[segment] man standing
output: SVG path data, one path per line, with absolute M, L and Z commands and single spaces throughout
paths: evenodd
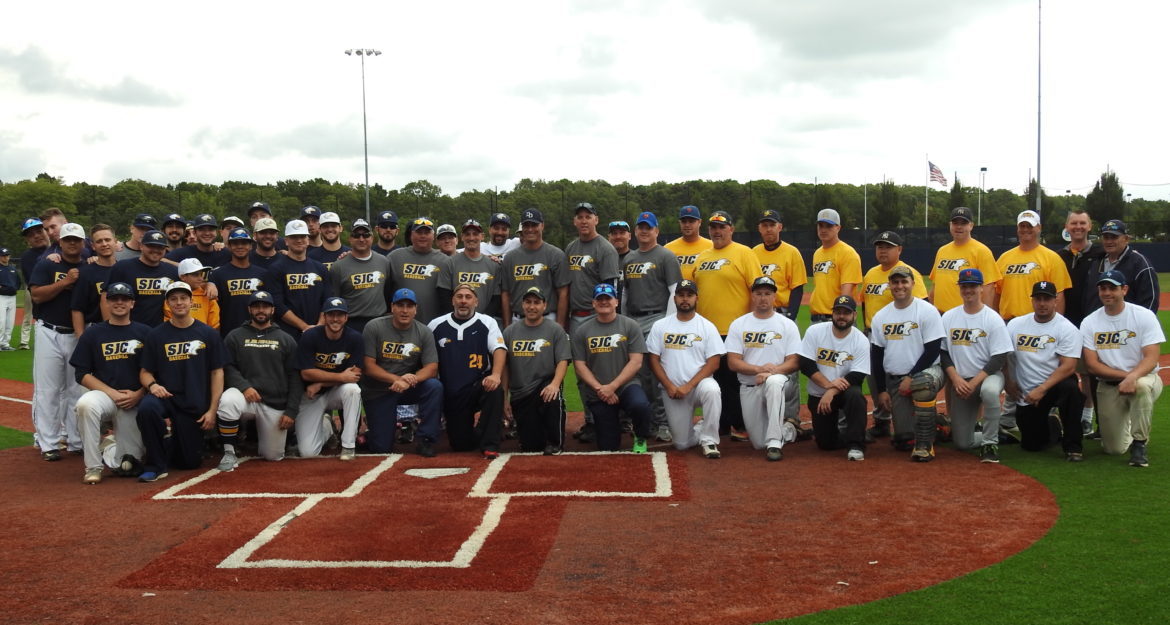
M 139 257 L 116 262 L 108 277 L 109 282 L 123 282 L 131 285 L 135 292 L 135 305 L 131 312 L 131 318 L 135 321 L 154 327 L 163 322 L 165 293 L 171 283 L 178 281 L 177 266 L 162 262 L 167 246 L 166 237 L 157 231 L 150 231 L 143 236 L 143 252 Z
M 677 313 L 655 322 L 648 333 L 646 341 L 650 368 L 661 387 L 669 430 L 676 449 L 683 450 L 699 445 L 704 457 L 717 460 L 721 455 L 718 447 L 721 404 L 719 387 L 712 377 L 726 351 L 715 326 L 696 312 L 698 294 L 696 284 L 689 280 L 679 281 L 672 295 Z M 698 424 L 694 424 L 694 407 L 702 406 L 702 418 Z
M 138 257 L 141 253 L 142 249 L 142 237 L 148 231 L 157 229 L 157 219 L 151 215 L 144 213 L 140 213 L 135 217 L 131 227 L 130 238 L 123 244 L 122 249 L 117 251 L 114 257 L 115 261 Z
M 258 436 L 258 453 L 267 461 L 283 460 L 288 429 L 295 423 L 303 391 L 301 376 L 296 363 L 297 342 L 272 322 L 276 311 L 273 296 L 266 291 L 258 291 L 252 295 L 248 305 L 249 323 L 231 330 L 224 341 L 227 357 L 225 372 L 226 387 L 217 410 L 217 425 L 225 453 L 217 468 L 225 472 L 234 470 L 238 463 L 235 449 L 241 418 L 255 419 Z
M 372 250 L 383 256 L 388 256 L 397 249 L 396 242 L 396 238 L 399 231 L 398 218 L 395 212 L 387 210 L 379 213 L 375 221 L 377 238 Z
M 544 223 L 542 213 L 537 209 L 532 208 L 524 210 L 521 217 L 521 245 L 507 253 L 502 261 L 501 305 L 504 327 L 524 317 L 520 299 L 531 286 L 536 286 L 549 296 L 547 316 L 564 328 L 568 327 L 569 293 L 570 278 L 567 258 L 562 250 L 543 240 Z
M 1103 257 L 1090 265 L 1086 276 L 1092 285 L 1106 272 L 1112 270 L 1120 271 L 1127 278 L 1126 291 L 1126 301 L 1146 308 L 1156 313 L 1159 307 L 1160 293 L 1157 274 L 1145 256 L 1128 245 L 1129 237 L 1126 224 L 1119 220 L 1109 220 L 1100 229 L 1100 239 L 1104 252 Z M 1103 303 L 1092 290 L 1086 290 L 1083 311 L 1086 315 L 1098 309 Z
M 838 238 L 842 220 L 835 209 L 823 209 L 817 215 L 817 235 L 822 245 L 814 252 L 812 270 L 813 293 L 810 303 L 810 318 L 813 323 L 831 320 L 833 303 L 839 295 L 853 296 L 855 288 L 862 278 L 860 257 L 852 247 Z
M 490 240 L 482 244 L 482 252 L 498 263 L 502 261 L 505 254 L 519 247 L 521 242 L 519 237 L 509 238 L 511 227 L 510 217 L 503 213 L 494 213 L 491 218 L 489 225 Z
M 453 450 L 458 452 L 478 449 L 486 460 L 498 458 L 503 416 L 504 388 L 501 383 L 505 365 L 506 349 L 500 330 L 493 319 L 476 311 L 478 304 L 475 289 L 462 283 L 455 288 L 452 298 L 453 311 L 431 321 L 428 326 L 434 335 L 438 352 L 439 371 L 444 391 L 443 403 L 448 439 Z M 477 423 L 474 415 L 478 412 L 480 416 Z
M 785 413 L 786 395 L 798 393 L 799 379 L 797 375 L 801 337 L 795 323 L 787 317 L 776 312 L 774 304 L 777 287 L 771 278 L 762 276 L 754 280 L 750 293 L 752 311 L 731 322 L 725 342 L 729 367 L 738 375 L 740 401 L 743 421 L 750 441 L 755 449 L 765 449 L 768 461 L 780 461 L 783 457 L 782 448 L 784 444 L 795 440 L 797 433 L 793 421 L 797 416 Z
M 387 310 L 385 291 L 390 270 L 389 260 L 381 254 L 376 254 L 371 250 L 372 240 L 372 231 L 365 219 L 358 219 L 353 222 L 350 235 L 350 241 L 353 247 L 350 254 L 334 263 L 330 268 L 332 295 L 341 297 L 346 300 L 349 313 L 347 325 L 360 333 L 369 320 L 383 316 Z
M 48 247 L 48 237 L 42 222 L 36 218 L 29 218 L 22 222 L 22 235 L 28 248 L 19 258 L 22 282 L 27 286 L 33 270 L 40 257 Z M 34 320 L 39 317 L 39 307 L 33 302 L 31 297 L 26 296 L 24 300 L 24 313 L 21 326 L 21 340 L 19 348 L 26 350 L 30 348 L 30 342 Z
M 215 428 L 219 401 L 224 392 L 224 368 L 226 357 L 223 343 L 216 330 L 190 317 L 191 287 L 184 282 L 174 281 L 167 288 L 165 300 L 172 313 L 171 319 L 153 328 L 147 336 L 142 358 L 139 380 L 148 393 L 139 404 L 137 421 L 145 449 L 144 470 L 138 481 L 152 482 L 167 476 L 168 468 L 193 469 L 201 465 L 204 440 L 203 432 Z
M 993 307 L 996 288 L 1002 278 L 994 257 L 987 246 L 971 237 L 973 218 L 972 210 L 966 207 L 958 207 L 952 210 L 949 228 L 953 241 L 938 249 L 929 277 L 933 285 L 930 291 L 930 300 L 938 310 L 940 314 L 962 304 L 957 281 L 958 273 L 965 268 L 979 269 L 985 279 L 984 303 Z
M 983 410 L 983 425 L 980 458 L 983 463 L 998 463 L 998 437 L 1001 412 L 1000 395 L 1004 387 L 1003 366 L 1013 348 L 1002 319 L 982 301 L 983 277 L 979 269 L 970 268 L 960 271 L 958 283 L 964 304 L 942 314 L 942 325 L 945 337 L 941 346 L 940 363 L 951 384 L 947 387 L 947 402 L 953 437 L 957 449 L 966 450 L 975 447 L 975 428 L 981 405 Z
M 449 311 L 450 298 L 453 290 L 451 258 L 432 247 L 435 229 L 432 221 L 426 217 L 418 217 L 409 224 L 406 234 L 411 246 L 395 249 L 388 257 L 390 270 L 389 277 L 398 288 L 408 288 L 415 293 L 417 304 L 417 320 L 425 325 Z
M 1081 208 L 1069 212 L 1066 222 L 1065 229 L 1069 238 L 1069 243 L 1057 252 L 1065 264 L 1070 276 L 1071 286 L 1065 292 L 1065 309 L 1063 316 L 1077 328 L 1088 311 L 1085 310 L 1087 295 L 1091 294 L 1093 302 L 1097 302 L 1094 283 L 1089 281 L 1089 270 L 1106 255 L 1101 241 L 1093 242 L 1088 236 L 1091 229 L 1090 216 Z M 1077 351 L 1076 357 L 1080 382 L 1080 391 L 1084 398 L 1084 406 L 1081 417 L 1083 434 L 1093 433 L 1093 394 L 1091 390 L 1093 384 Z
M 364 363 L 361 384 L 368 428 L 367 437 L 370 453 L 394 453 L 398 405 L 418 404 L 419 423 L 416 450 L 419 455 L 428 458 L 436 456 L 434 445 L 439 434 L 444 389 L 438 378 L 438 356 L 434 336 L 428 328 L 416 320 L 417 304 L 415 295 L 410 289 L 402 288 L 394 292 L 390 315 L 371 320 L 363 329 Z
M 210 281 L 215 284 L 219 294 L 220 322 L 219 333 L 225 337 L 231 331 L 241 326 L 249 320 L 247 307 L 252 295 L 258 291 L 272 289 L 275 283 L 266 269 L 252 264 L 251 259 L 253 241 L 247 230 L 243 227 L 232 230 L 228 237 L 227 245 L 230 256 L 229 262 L 218 267 L 211 273 Z
M 539 287 L 531 286 L 521 300 L 524 317 L 521 322 L 512 324 L 504 330 L 503 337 L 508 353 L 508 385 L 510 392 L 511 411 L 516 421 L 521 452 L 543 451 L 543 455 L 559 455 L 563 450 L 565 412 L 562 394 L 562 383 L 572 356 L 570 342 L 562 327 L 545 318 L 546 297 Z
M 1030 451 L 1039 451 L 1048 446 L 1054 433 L 1050 431 L 1049 413 L 1053 407 L 1058 409 L 1062 426 L 1060 434 L 1062 446 L 1069 462 L 1083 461 L 1080 420 L 1085 399 L 1078 386 L 1076 371 L 1081 356 L 1082 338 L 1079 329 L 1055 310 L 1055 286 L 1044 281 L 1034 284 L 1032 295 L 1034 313 L 1013 318 L 1006 326 L 1014 350 L 1009 359 L 1005 387 L 1007 394 L 1017 403 L 1017 421 L 1021 434 L 1021 448 Z
M 327 212 L 321 215 L 320 224 L 320 231 L 321 245 L 316 247 L 310 247 L 307 254 L 310 259 L 320 262 L 329 270 L 341 255 L 350 250 L 348 246 L 343 245 L 340 240 L 341 224 L 338 214 L 331 212 Z
M 81 337 L 70 359 L 78 384 L 89 390 L 77 400 L 76 409 L 86 468 L 82 483 L 95 484 L 101 482 L 103 466 L 100 445 L 104 423 L 112 421 L 118 457 L 132 466 L 140 461 L 145 452 L 136 421 L 139 403 L 146 393 L 139 379 L 140 362 L 150 327 L 130 320 L 130 312 L 134 305 L 134 292 L 127 283 L 113 283 L 106 288 L 109 320 L 95 325 Z
M 571 314 L 569 324 L 565 329 L 571 333 L 594 315 L 592 296 L 595 285 L 605 282 L 616 287 L 618 275 L 618 257 L 615 249 L 607 240 L 599 236 L 597 231 L 598 217 L 596 209 L 589 202 L 581 202 L 576 206 L 573 221 L 578 237 L 567 245 L 565 252 L 567 257 L 570 278 L 569 289 L 569 306 Z
M 278 245 L 279 231 L 276 221 L 269 217 L 262 217 L 256 221 L 253 230 L 253 236 L 255 240 L 255 245 L 250 254 L 249 259 L 251 264 L 267 270 L 279 258 Z
M 701 236 L 701 215 L 699 209 L 691 204 L 680 208 L 679 215 L 680 237 L 668 242 L 665 246 L 668 250 L 675 254 L 683 276 L 688 278 L 693 275 L 694 268 L 697 258 L 700 253 L 713 247 L 712 240 Z
M 623 220 L 614 220 L 609 223 L 608 228 L 608 241 L 614 246 L 619 258 L 619 266 L 623 265 L 625 257 L 631 250 L 630 244 L 631 240 L 631 230 L 627 221 Z
M 494 317 L 501 325 L 499 296 L 500 282 L 500 265 L 482 253 L 483 229 L 479 222 L 470 218 L 463 224 L 462 233 L 463 251 L 451 258 L 453 285 L 468 285 L 475 291 L 478 303 L 476 311 Z
M 78 281 L 73 290 L 71 298 L 71 320 L 75 335 L 80 339 L 87 325 L 101 322 L 109 313 L 102 305 L 102 292 L 115 263 L 115 251 L 116 239 L 112 228 L 104 224 L 96 224 L 90 230 L 91 246 L 95 255 L 92 261 L 81 266 Z
M 849 296 L 841 295 L 834 302 L 831 323 L 814 324 L 809 327 L 801 343 L 799 355 L 801 371 L 808 377 L 808 407 L 811 413 L 814 435 L 818 448 L 825 450 L 848 449 L 846 457 L 851 461 L 864 461 L 866 414 L 866 400 L 860 388 L 870 372 L 870 351 L 869 342 L 865 335 L 855 327 L 856 302 Z M 844 412 L 844 429 L 840 425 L 839 412 Z
M 325 421 L 327 410 L 341 410 L 342 424 L 340 436 L 341 449 L 340 460 L 347 461 L 354 459 L 356 452 L 356 438 L 361 416 L 361 390 L 357 383 L 361 380 L 364 361 L 364 345 L 361 333 L 346 326 L 348 311 L 345 300 L 339 297 L 332 297 L 326 300 L 323 312 L 323 324 L 308 328 L 303 334 L 297 346 L 297 366 L 305 386 L 305 394 L 298 411 L 296 427 L 299 454 L 303 457 L 311 457 L 319 455 L 332 431 L 332 423 Z
M 278 302 L 278 321 L 281 328 L 295 340 L 299 340 L 305 330 L 320 323 L 323 306 L 332 289 L 329 283 L 329 274 L 324 265 L 307 257 L 310 235 L 306 224 L 299 220 L 291 220 L 286 224 L 285 235 L 287 253 L 271 266 L 270 273 L 274 286 L 274 294 Z
M 1097 410 L 1103 450 L 1108 454 L 1121 454 L 1128 448 L 1130 452 L 1129 465 L 1136 467 L 1148 467 L 1147 442 L 1150 434 L 1152 410 L 1164 386 L 1157 372 L 1160 344 L 1166 340 L 1156 315 L 1148 309 L 1125 301 L 1128 290 L 1127 277 L 1118 270 L 1109 270 L 1100 275 L 1097 282 L 1098 296 L 1104 306 L 1087 316 L 1082 322 L 1083 354 L 1089 372 L 1099 378 L 1097 397 Z
M 230 252 L 221 248 L 217 249 L 216 240 L 218 233 L 218 224 L 216 218 L 209 214 L 201 214 L 196 216 L 193 222 L 196 239 L 196 244 L 170 251 L 166 255 L 166 259 L 176 264 L 188 258 L 197 258 L 203 266 L 214 268 L 227 263 L 230 257 Z
M 32 413 L 38 443 L 44 460 L 55 461 L 60 459 L 59 445 L 64 431 L 69 451 L 81 451 L 82 445 L 77 426 L 75 408 L 81 389 L 75 382 L 74 370 L 69 361 L 78 341 L 73 328 L 70 306 L 72 291 L 78 279 L 82 262 L 81 252 L 85 244 L 85 232 L 81 224 L 67 223 L 61 227 L 59 240 L 61 261 L 55 262 L 46 258 L 37 263 L 30 280 L 30 296 L 39 307 L 39 313 L 33 364 L 34 387 Z
M 616 291 L 612 284 L 600 283 L 595 287 L 593 300 L 596 315 L 578 327 L 572 334 L 571 340 L 575 371 L 585 390 L 584 400 L 594 416 L 598 449 L 602 451 L 617 451 L 620 446 L 621 432 L 617 410 L 622 410 L 632 419 L 634 426 L 633 452 L 646 453 L 650 424 L 650 405 L 637 377 L 646 349 L 641 330 L 633 320 L 617 314 Z
M 777 311 L 795 321 L 800 308 L 803 294 L 803 285 L 807 283 L 806 268 L 799 251 L 793 246 L 781 240 L 783 222 L 780 213 L 773 209 L 766 209 L 758 221 L 758 231 L 763 242 L 752 248 L 760 263 L 762 275 L 772 278 L 777 284 L 777 296 L 775 307 Z
M 249 220 L 249 225 L 254 229 L 259 220 L 263 218 L 272 218 L 272 212 L 268 203 L 257 201 L 251 205 L 247 212 L 247 217 Z
M 997 260 L 997 266 L 1004 279 L 999 283 L 995 307 L 1005 321 L 1021 315 L 1031 314 L 1032 310 L 1030 295 L 1034 284 L 1041 281 L 1053 282 L 1057 288 L 1056 312 L 1064 312 L 1064 290 L 1072 286 L 1067 268 L 1058 255 L 1040 243 L 1040 218 L 1034 211 L 1026 210 L 1017 215 L 1017 235 L 1020 245 L 1003 253 Z
M 944 382 L 943 374 L 938 363 L 942 342 L 945 337 L 939 313 L 934 307 L 912 295 L 914 277 L 910 268 L 903 265 L 894 268 L 890 273 L 889 287 L 894 301 L 878 312 L 873 319 L 871 358 L 874 386 L 874 405 L 893 415 L 894 434 L 893 443 L 896 449 L 903 451 L 912 449 L 911 459 L 916 462 L 929 462 L 934 459 L 934 444 L 937 417 L 935 399 Z
M 7 247 L 0 247 L 0 351 L 12 351 L 16 350 L 10 344 L 15 320 L 16 304 L 16 296 L 20 286 L 20 279 L 16 269 L 9 264 L 11 252 Z

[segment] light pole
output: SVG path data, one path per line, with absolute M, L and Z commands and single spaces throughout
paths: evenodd
M 977 225 L 981 225 L 981 200 L 985 185 L 985 178 L 987 170 L 987 167 L 980 167 L 980 190 L 977 201 Z
M 364 192 L 365 200 L 365 219 L 369 223 L 370 217 L 369 180 L 368 145 L 368 140 L 366 106 L 366 92 L 364 66 L 364 59 L 368 56 L 377 56 L 382 54 L 381 50 L 367 49 L 362 49 L 348 49 L 344 51 L 346 55 L 357 55 L 361 61 L 362 93 L 363 131 L 363 143 L 365 178 Z

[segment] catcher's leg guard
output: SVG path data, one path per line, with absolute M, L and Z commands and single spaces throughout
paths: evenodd
M 914 406 L 915 420 L 915 435 L 917 447 L 930 448 L 933 444 L 936 431 L 936 398 L 938 390 L 937 381 L 930 375 L 925 372 L 919 372 L 912 377 L 910 388 Z

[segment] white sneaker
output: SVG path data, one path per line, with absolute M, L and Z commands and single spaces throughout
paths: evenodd
M 847 457 L 849 461 L 864 461 L 864 452 L 859 449 L 850 449 L 848 452 Z
M 233 451 L 226 451 L 223 456 L 218 466 L 218 469 L 223 472 L 229 472 L 234 470 L 238 464 L 237 457 Z
M 716 445 L 712 443 L 708 443 L 701 445 L 701 450 L 705 458 L 710 459 L 718 459 L 721 457 L 721 453 Z
M 343 447 L 340 454 L 339 459 L 343 461 L 350 461 L 355 459 L 356 455 L 356 448 L 347 448 Z
M 668 425 L 664 424 L 657 427 L 656 440 L 660 442 L 672 442 L 673 439 L 671 431 Z
M 784 442 L 794 442 L 797 438 L 797 431 L 795 426 L 789 421 L 785 421 L 782 426 L 782 436 Z

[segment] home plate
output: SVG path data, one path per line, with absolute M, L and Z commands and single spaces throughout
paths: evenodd
M 406 475 L 428 479 L 432 479 L 463 474 L 469 472 L 471 468 L 465 467 L 460 468 L 425 468 L 409 469 L 405 471 Z

